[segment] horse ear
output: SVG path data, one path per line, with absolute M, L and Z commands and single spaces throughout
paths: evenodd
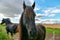
M 25 2 L 23 2 L 23 9 L 27 8 L 26 7 Z
M 32 6 L 34 10 L 35 6 L 35 1 Z

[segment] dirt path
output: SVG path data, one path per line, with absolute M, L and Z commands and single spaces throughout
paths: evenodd
M 55 34 L 47 33 L 46 36 L 46 40 L 60 40 L 60 35 L 59 34 Z M 14 34 L 14 40 L 19 40 L 19 36 L 18 32 L 15 36 Z
M 46 40 L 60 40 L 60 35 L 59 34 L 55 34 L 47 33 L 46 36 Z
M 19 33 L 16 33 L 13 38 L 15 40 L 19 40 Z
M 46 40 L 60 40 L 60 35 L 59 34 L 55 34 L 47 33 L 46 36 Z M 14 40 L 19 40 L 19 36 L 18 32 L 15 36 L 14 34 Z

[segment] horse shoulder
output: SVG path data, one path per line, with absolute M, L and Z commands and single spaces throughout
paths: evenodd
M 39 33 L 43 35 L 44 33 L 44 29 L 42 28 L 46 28 L 41 24 L 37 24 L 36 27 Z

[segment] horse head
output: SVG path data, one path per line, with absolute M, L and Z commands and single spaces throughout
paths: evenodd
M 25 5 L 25 1 L 23 4 L 23 11 L 24 9 L 22 16 L 22 20 L 21 20 L 23 25 L 25 26 L 28 31 L 28 33 L 29 37 L 34 36 L 36 32 L 35 21 L 35 11 L 34 13 L 35 1 L 34 4 L 31 6 L 29 6 Z
M 9 18 L 4 19 L 3 17 L 1 24 L 7 23 L 5 24 L 11 23 Z

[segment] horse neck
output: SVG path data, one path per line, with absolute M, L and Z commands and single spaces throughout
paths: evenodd
M 21 27 L 23 24 L 23 13 L 22 13 L 20 21 Z

